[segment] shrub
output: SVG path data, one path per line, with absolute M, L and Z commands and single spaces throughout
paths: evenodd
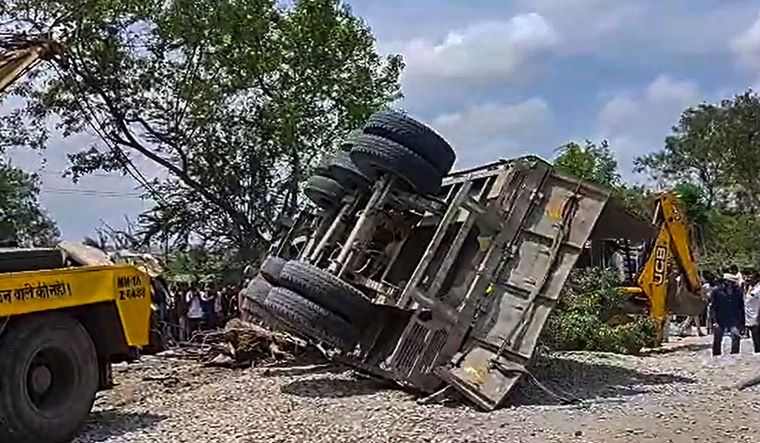
M 616 271 L 602 268 L 582 268 L 572 272 L 556 306 L 549 318 L 540 339 L 542 344 L 552 350 L 561 351 L 571 351 L 584 350 L 634 354 L 638 353 L 642 347 L 651 346 L 655 341 L 657 330 L 656 323 L 648 317 L 635 317 L 631 322 L 616 326 L 607 325 L 603 320 L 609 317 L 609 313 L 620 311 L 626 301 L 626 295 L 619 290 L 620 284 Z

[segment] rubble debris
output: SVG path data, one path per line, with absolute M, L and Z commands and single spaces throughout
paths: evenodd
M 278 361 L 290 359 L 305 351 L 306 343 L 301 340 L 286 333 L 271 331 L 259 325 L 241 320 L 236 318 L 229 321 L 223 330 L 219 330 L 198 332 L 191 337 L 190 341 L 179 343 L 175 346 L 157 355 L 161 357 L 178 358 L 197 360 L 207 366 L 213 366 L 233 368 L 240 368 L 249 367 L 257 362 Z

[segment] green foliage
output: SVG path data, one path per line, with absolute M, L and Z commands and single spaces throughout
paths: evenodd
M 556 308 L 551 313 L 540 339 L 541 343 L 553 350 L 562 351 L 573 351 L 582 350 L 612 352 L 628 354 L 637 354 L 643 346 L 652 346 L 656 336 L 656 325 L 650 318 L 639 318 L 630 323 L 618 326 L 610 326 L 604 322 L 612 313 L 620 312 L 626 301 L 626 296 L 619 290 L 620 282 L 616 271 L 597 268 L 584 268 L 573 271 L 561 295 Z
M 26 173 L 4 161 L 0 161 L 0 244 L 5 245 L 32 246 L 51 246 L 55 244 L 59 236 L 59 232 L 55 224 L 40 207 L 38 202 L 39 188 L 39 178 L 35 175 Z
M 559 155 L 554 160 L 555 167 L 583 179 L 605 187 L 613 187 L 620 184 L 621 178 L 617 170 L 617 162 L 610 150 L 608 142 L 604 140 L 599 146 L 587 140 L 583 146 L 574 142 L 570 142 L 558 148 Z
M 227 284 L 239 284 L 244 265 L 229 253 L 207 251 L 200 248 L 193 248 L 186 252 L 171 253 L 167 259 L 166 268 L 166 278 L 171 281 L 186 283 L 190 284 L 194 283 Z
M 642 216 L 648 216 L 650 211 L 646 201 L 646 193 L 643 186 L 629 185 L 624 183 L 617 169 L 617 163 L 606 139 L 597 145 L 587 140 L 583 146 L 574 142 L 570 142 L 557 149 L 558 154 L 554 161 L 554 166 L 558 169 L 611 190 L 614 197 L 628 210 Z
M 691 183 L 679 183 L 673 189 L 683 206 L 684 212 L 689 222 L 698 227 L 704 227 L 707 222 L 710 209 L 707 202 L 707 195 L 703 188 L 697 184 Z
M 742 268 L 760 268 L 760 217 L 756 214 L 724 210 L 711 210 L 707 215 L 707 220 L 705 228 L 704 241 L 700 246 L 700 263 L 703 268 L 716 270 L 734 264 Z
M 683 183 L 693 183 L 704 189 L 707 208 L 714 205 L 735 206 L 745 211 L 755 211 L 760 209 L 760 182 L 757 178 L 757 172 L 760 168 L 760 140 L 757 129 L 760 118 L 760 99 L 756 93 L 748 91 L 716 104 L 702 104 L 684 111 L 671 136 L 667 137 L 662 150 L 637 158 L 635 162 L 638 171 L 647 171 L 654 179 L 660 179 L 672 185 Z
M 255 253 L 281 217 L 291 216 L 300 206 L 300 184 L 320 158 L 335 148 L 337 141 L 370 115 L 400 97 L 399 77 L 403 64 L 400 56 L 380 57 L 371 30 L 338 0 L 296 0 L 290 7 L 274 0 L 52 0 L 41 2 L 10 0 L 4 4 L 2 31 L 23 29 L 49 32 L 69 49 L 63 77 L 51 70 L 14 90 L 26 99 L 27 105 L 0 124 L 0 146 L 44 146 L 47 120 L 58 117 L 57 127 L 65 137 L 92 130 L 93 121 L 106 142 L 70 156 L 73 178 L 99 170 L 125 170 L 127 158 L 144 158 L 156 164 L 153 173 L 160 196 L 155 209 L 142 217 L 144 240 L 171 238 L 180 249 L 199 243 L 214 250 L 235 249 L 249 256 Z
M 760 219 L 757 214 L 750 212 L 744 212 L 734 208 L 728 208 L 717 206 L 709 207 L 707 203 L 707 196 L 704 190 L 698 185 L 691 183 L 682 183 L 675 186 L 674 190 L 679 196 L 687 217 L 694 229 L 700 267 L 704 270 L 717 270 L 735 264 L 742 268 L 760 268 Z

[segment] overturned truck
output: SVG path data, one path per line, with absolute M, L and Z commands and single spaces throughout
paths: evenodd
M 372 374 L 423 392 L 434 392 L 449 384 L 483 409 L 494 410 L 523 373 L 536 345 L 537 339 L 571 269 L 597 226 L 624 225 L 626 215 L 610 203 L 610 192 L 555 170 L 549 163 L 532 156 L 503 161 L 449 174 L 455 156 L 451 147 L 431 129 L 400 113 L 386 112 L 373 115 L 362 132 L 350 135 L 333 159 L 318 170 L 306 186 L 306 193 L 319 208 L 303 212 L 261 267 L 261 273 L 245 290 L 244 308 L 276 327 L 283 327 L 323 345 L 335 359 Z

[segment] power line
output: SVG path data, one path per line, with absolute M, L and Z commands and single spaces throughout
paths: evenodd
M 129 196 L 139 196 L 144 194 L 140 192 L 133 192 L 117 190 L 98 189 L 78 188 L 68 188 L 46 187 L 41 188 L 41 192 L 81 193 L 96 194 L 107 194 Z
M 39 169 L 41 170 L 34 171 L 34 173 L 47 175 L 52 176 L 57 176 L 61 178 L 67 178 L 62 175 L 68 171 L 62 171 L 45 169 Z M 86 177 L 103 178 L 110 178 L 112 179 L 121 178 L 124 176 L 119 175 L 103 173 L 87 173 Z M 84 178 L 85 176 L 81 176 Z
M 125 171 L 131 176 L 145 189 L 153 196 L 154 200 L 158 203 L 162 202 L 166 205 L 166 201 L 163 198 L 148 182 L 148 181 L 134 164 L 119 147 L 112 143 L 101 131 L 95 123 L 101 124 L 97 119 L 97 114 L 93 111 L 88 102 L 84 93 L 76 80 L 69 76 L 70 81 L 74 84 L 79 93 L 81 100 L 75 100 L 79 105 L 89 124 L 107 147 L 115 154 L 117 159 L 122 165 Z M 54 63 L 54 67 L 58 74 L 65 78 L 66 76 Z M 92 115 L 88 114 L 89 111 Z
M 39 191 L 44 194 L 71 195 L 93 196 L 98 197 L 115 197 L 119 198 L 132 197 L 140 197 L 143 195 L 139 193 L 111 192 L 107 191 L 90 190 L 84 189 L 80 190 L 72 189 L 43 189 Z

